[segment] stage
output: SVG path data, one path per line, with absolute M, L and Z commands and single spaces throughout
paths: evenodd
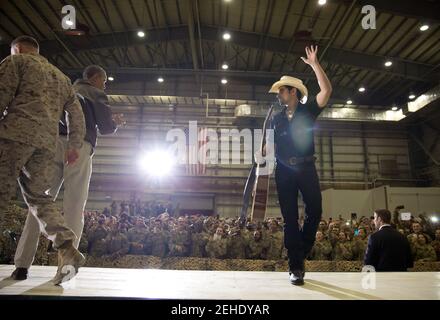
M 8 278 L 14 269 L 13 265 L 0 265 L 0 301 L 2 295 L 13 296 L 17 295 L 54 297 L 165 299 L 223 299 L 246 300 L 378 300 L 399 299 L 418 300 L 423 299 L 436 300 L 440 299 L 440 272 L 376 273 L 376 289 L 364 289 L 365 283 L 364 273 L 347 273 L 311 272 L 306 274 L 306 284 L 301 287 L 290 285 L 287 272 L 212 271 L 188 271 L 144 269 L 82 268 L 76 278 L 60 286 L 55 286 L 50 282 L 56 271 L 56 267 L 42 266 L 33 266 L 26 281 L 13 281 Z

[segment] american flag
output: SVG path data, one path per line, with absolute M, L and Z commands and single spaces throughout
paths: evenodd
M 186 165 L 186 173 L 189 175 L 202 175 L 206 174 L 206 164 L 207 158 L 206 154 L 207 146 L 207 136 L 208 128 L 198 128 L 198 137 L 190 137 L 189 130 L 185 128 L 185 132 L 187 136 L 187 153 L 188 155 Z

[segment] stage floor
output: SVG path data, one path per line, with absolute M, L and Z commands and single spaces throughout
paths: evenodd
M 0 300 L 2 295 L 9 295 L 83 297 L 128 298 L 161 299 L 200 299 L 289 300 L 319 300 L 323 299 L 350 300 L 365 300 L 402 299 L 417 300 L 421 299 L 440 300 L 440 272 L 386 273 L 376 273 L 376 289 L 363 289 L 362 282 L 364 274 L 360 273 L 337 273 L 311 272 L 306 274 L 306 284 L 300 288 L 289 284 L 287 272 L 208 271 L 187 271 L 144 269 L 82 268 L 76 278 L 60 286 L 55 286 L 50 282 L 56 271 L 56 267 L 40 266 L 32 266 L 28 279 L 24 281 L 15 281 L 8 279 L 14 269 L 13 265 L 0 265 Z

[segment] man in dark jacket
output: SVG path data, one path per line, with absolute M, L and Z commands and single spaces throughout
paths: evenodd
M 59 126 L 59 136 L 54 164 L 55 173 L 51 185 L 50 195 L 56 200 L 60 189 L 64 182 L 63 208 L 65 223 L 77 236 L 74 246 L 78 248 L 84 225 L 83 213 L 88 196 L 89 184 L 92 171 L 92 159 L 97 140 L 97 134 L 111 134 L 117 131 L 117 125 L 124 124 L 121 115 L 113 116 L 104 90 L 107 77 L 105 70 L 99 66 L 91 65 L 86 68 L 83 73 L 83 79 L 78 79 L 73 86 L 81 105 L 85 120 L 86 132 L 83 145 L 79 151 L 79 157 L 75 166 L 66 166 L 64 155 L 67 149 L 68 135 L 66 116 L 62 115 Z M 16 268 L 11 277 L 16 280 L 26 280 L 28 270 L 32 264 L 38 245 L 40 231 L 38 221 L 29 213 L 14 258 Z
M 379 209 L 374 212 L 374 223 L 378 231 L 370 235 L 364 260 L 364 265 L 373 266 L 376 271 L 392 271 L 394 272 L 405 271 L 409 268 L 413 267 L 413 261 L 411 253 L 410 245 L 407 239 L 390 225 L 391 221 L 391 212 L 385 209 Z

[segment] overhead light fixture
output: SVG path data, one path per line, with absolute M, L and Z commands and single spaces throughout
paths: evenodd
M 229 68 L 228 64 L 224 63 L 222 66 L 223 71 L 224 70 L 227 70 Z
M 350 105 L 354 102 L 353 101 L 349 99 L 349 100 L 346 101 L 346 104 Z
M 160 83 L 163 83 L 164 82 L 164 78 L 160 77 L 156 80 Z
M 114 77 L 113 76 L 109 76 L 108 79 L 108 81 L 114 81 Z
M 226 79 L 222 79 L 221 82 L 224 86 L 225 85 L 228 83 L 228 80 Z
M 365 92 L 366 88 L 365 90 L 365 87 L 361 87 L 357 90 L 360 92 Z
M 416 96 L 414 94 L 410 94 L 409 97 L 409 99 L 412 99 L 410 100 L 415 99 Z
M 390 67 L 392 65 L 392 61 L 387 61 L 383 64 L 387 67 Z
M 231 39 L 231 34 L 227 32 L 226 32 L 224 33 L 223 34 L 223 39 L 227 41 Z
M 328 2 L 325 0 L 318 0 L 318 4 L 321 5 L 321 6 L 326 4 Z
M 137 36 L 141 38 L 145 37 L 145 32 L 141 31 L 138 31 L 137 34 Z
M 429 25 L 425 24 L 424 24 L 420 26 L 419 30 L 423 32 L 424 31 L 428 30 L 429 29 Z
M 398 109 L 398 107 L 397 106 L 393 106 L 392 109 L 392 111 L 397 111 Z

